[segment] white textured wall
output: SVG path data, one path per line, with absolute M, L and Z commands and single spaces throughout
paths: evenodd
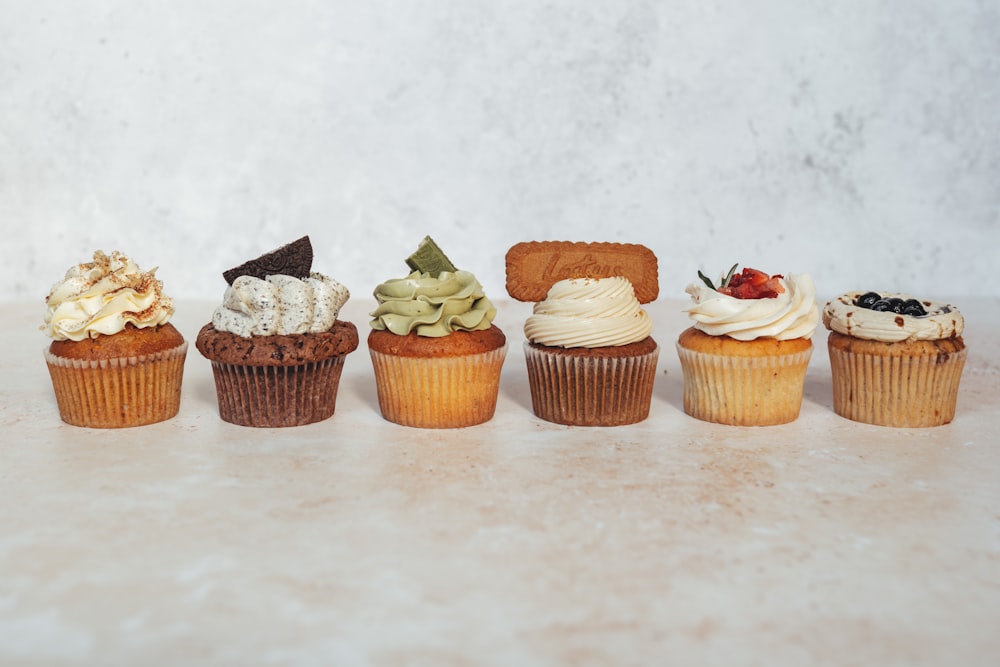
M 1000 257 L 1000 3 L 987 1 L 774 0 L 757 2 L 599 0 L 106 1 L 0 0 L 0 224 L 3 228 L 0 299 L 41 299 L 69 265 L 86 260 L 95 248 L 129 251 L 146 268 L 157 265 L 171 295 L 184 298 L 221 298 L 222 270 L 307 232 L 314 239 L 318 269 L 344 281 L 360 299 L 380 280 L 405 274 L 403 260 L 425 233 L 433 235 L 459 265 L 477 272 L 490 295 L 503 297 L 503 254 L 513 242 L 530 239 L 618 240 L 646 243 L 660 258 L 663 296 L 678 296 L 699 267 L 714 273 L 737 261 L 772 272 L 810 272 L 824 296 L 856 287 L 897 288 L 932 296 L 998 296 L 995 268 Z

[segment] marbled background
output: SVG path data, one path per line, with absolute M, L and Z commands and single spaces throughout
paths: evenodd
M 1000 259 L 1000 6 L 992 1 L 771 0 L 762 2 L 539 0 L 304 1 L 178 0 L 173 2 L 0 0 L 0 300 L 41 299 L 69 265 L 87 260 L 94 249 L 122 249 L 158 272 L 175 298 L 221 298 L 221 270 L 308 232 L 315 243 L 318 269 L 343 281 L 363 299 L 378 281 L 407 273 L 402 260 L 425 234 L 433 235 L 458 265 L 475 271 L 493 296 L 503 296 L 503 252 L 515 242 L 534 238 L 645 242 L 661 259 L 661 294 L 679 297 L 699 267 L 714 274 L 736 261 L 772 272 L 810 272 L 825 296 L 857 287 L 896 288 L 931 296 L 997 296 L 993 267 Z

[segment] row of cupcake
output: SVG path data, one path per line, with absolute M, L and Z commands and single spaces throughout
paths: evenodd
M 644 305 L 658 297 L 657 257 L 644 245 L 611 243 L 529 242 L 514 245 L 506 254 L 507 290 L 511 297 L 535 304 L 524 328 L 524 347 L 533 411 L 540 419 L 568 425 L 612 426 L 636 423 L 648 417 L 659 352 Z M 334 279 L 312 270 L 313 253 L 308 236 L 223 273 L 227 284 L 222 302 L 195 339 L 199 352 L 211 362 L 221 419 L 244 426 L 279 427 L 310 424 L 333 416 L 344 359 L 360 344 L 356 325 L 338 318 L 350 292 Z M 187 343 L 169 321 L 174 306 L 153 271 L 145 272 L 125 254 L 95 252 L 93 261 L 72 267 L 49 293 L 43 329 L 53 339 L 45 354 L 61 417 L 69 424 L 107 429 L 161 422 L 177 414 Z M 507 337 L 493 322 L 496 310 L 473 273 L 457 268 L 429 237 L 406 260 L 409 274 L 377 285 L 368 341 L 382 417 L 400 425 L 429 428 L 456 428 L 487 422 L 495 411 Z M 770 425 L 790 422 L 798 417 L 814 333 L 820 320 L 813 281 L 806 275 L 774 275 L 736 266 L 714 280 L 702 274 L 688 288 L 692 326 L 680 335 L 676 345 L 684 378 L 684 411 L 700 420 L 733 425 Z M 898 427 L 936 426 L 952 421 L 965 354 L 962 316 L 954 307 L 899 294 L 850 291 L 823 308 L 834 387 L 834 412 L 856 421 Z

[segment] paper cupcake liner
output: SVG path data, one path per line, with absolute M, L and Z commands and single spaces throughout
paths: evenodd
M 386 420 L 405 426 L 428 428 L 458 428 L 484 423 L 494 416 L 498 394 L 500 374 L 507 350 L 505 345 L 486 353 L 449 357 L 403 357 L 370 350 L 375 376 L 380 410 Z
M 560 424 L 580 426 L 615 426 L 635 423 L 645 420 L 649 413 L 659 351 L 659 346 L 649 353 L 628 357 L 588 356 L 585 351 L 570 354 L 542 349 L 525 342 L 524 351 L 528 372 L 533 411 L 541 419 Z
M 955 415 L 959 384 L 967 353 L 966 348 L 942 358 L 937 355 L 906 356 L 885 356 L 854 353 L 828 346 L 833 380 L 834 411 L 839 415 L 854 421 L 892 427 L 932 427 L 950 423 Z
M 97 428 L 121 428 L 155 423 L 174 417 L 179 409 L 184 362 L 188 345 L 186 341 L 177 347 L 153 354 L 102 360 L 71 359 L 54 355 L 46 349 L 44 355 L 49 371 L 61 418 L 67 424 Z
M 682 368 L 684 388 L 683 393 L 684 411 L 691 416 L 706 421 L 730 425 L 757 426 L 784 424 L 795 420 L 800 413 L 805 375 L 813 348 L 793 354 L 754 357 L 714 355 L 690 350 L 678 344 L 677 348 Z
M 334 414 L 338 389 L 346 354 L 319 361 L 285 366 L 262 366 L 231 364 L 212 361 L 220 415 L 223 420 L 238 425 L 254 427 L 288 427 L 308 424 L 327 419 Z

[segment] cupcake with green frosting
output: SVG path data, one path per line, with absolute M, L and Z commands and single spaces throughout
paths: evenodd
M 495 412 L 501 368 L 506 354 L 506 336 L 493 322 L 496 311 L 473 274 L 456 268 L 430 238 L 426 237 L 416 252 L 405 260 L 411 271 L 406 277 L 389 280 L 377 286 L 373 293 L 379 305 L 371 314 L 368 345 L 375 373 L 380 409 L 385 420 L 407 426 L 429 428 L 456 428 L 479 424 L 490 420 Z

